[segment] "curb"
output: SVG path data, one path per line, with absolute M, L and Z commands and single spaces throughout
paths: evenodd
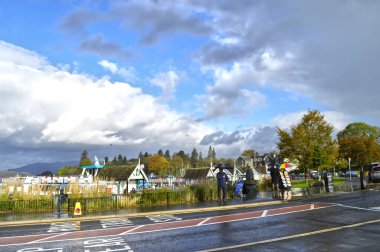
M 161 215 L 170 214 L 193 213 L 200 212 L 223 211 L 237 209 L 266 206 L 282 204 L 289 203 L 286 201 L 275 200 L 277 201 L 272 201 L 253 203 L 241 204 L 222 206 L 209 207 L 172 210 L 159 211 L 147 212 L 133 213 L 129 214 L 105 215 L 104 216 L 100 215 L 88 217 L 75 217 L 55 219 L 44 219 L 24 221 L 8 221 L 0 223 L 0 227 L 9 226 L 25 225 L 42 224 L 48 224 L 58 222 L 86 221 L 89 221 L 101 219 L 107 219 L 125 217 L 143 217 L 149 215 Z

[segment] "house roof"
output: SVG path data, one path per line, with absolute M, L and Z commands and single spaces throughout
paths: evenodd
M 184 179 L 206 179 L 210 168 L 191 168 L 187 170 L 184 176 Z
M 131 166 L 122 165 L 118 166 L 107 166 L 101 170 L 99 172 L 98 176 L 103 177 L 104 177 L 107 179 L 113 179 L 116 181 L 124 181 L 128 180 L 131 175 L 135 169 L 137 167 Z
M 241 156 L 238 158 L 241 158 L 246 161 L 250 161 L 253 159 L 251 157 L 247 156 Z

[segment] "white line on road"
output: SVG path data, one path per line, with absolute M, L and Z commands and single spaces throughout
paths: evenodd
M 268 210 L 264 210 L 261 216 L 261 217 L 265 217 L 267 214 Z
M 131 229 L 120 234 L 118 235 L 124 235 L 133 231 L 146 225 L 139 225 L 141 226 L 137 226 Z
M 67 232 L 63 233 L 60 233 L 56 235 L 51 236 L 44 238 L 36 240 L 29 242 L 27 243 L 30 244 L 37 243 L 48 239 L 55 238 L 60 236 L 65 235 L 72 233 L 73 232 Z
M 366 208 L 365 208 L 350 206 L 341 204 L 337 204 L 335 205 L 340 206 L 342 207 L 355 209 L 362 210 L 377 212 L 380 212 L 380 211 L 379 209 L 375 209 L 371 208 L 372 209 Z
M 331 228 L 318 230 L 316 231 L 309 232 L 288 236 L 265 240 L 254 242 L 237 245 L 229 246 L 222 247 L 204 250 L 198 251 L 199 252 L 209 252 L 233 249 L 245 247 L 274 242 L 291 239 L 308 236 L 324 233 L 335 231 L 343 229 L 351 228 L 380 222 L 380 219 L 376 219 L 378 220 L 375 220 L 364 222 L 348 225 Z
M 313 204 L 312 203 L 310 208 L 311 210 L 315 208 L 315 205 Z
M 204 220 L 197 224 L 197 226 L 201 226 L 202 225 L 206 222 L 212 218 L 211 217 L 204 219 Z

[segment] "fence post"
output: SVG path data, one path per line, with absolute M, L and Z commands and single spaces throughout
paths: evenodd
M 213 193 L 212 189 L 209 189 L 210 197 L 210 201 L 214 200 L 213 199 Z
M 171 204 L 170 203 L 169 191 L 168 193 L 167 191 L 167 205 Z
M 68 206 L 67 211 L 69 217 L 70 215 L 70 198 L 67 198 L 67 204 Z

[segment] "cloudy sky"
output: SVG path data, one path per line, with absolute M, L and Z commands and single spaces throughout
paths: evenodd
M 140 151 L 154 153 L 159 149 L 175 151 L 182 149 L 189 153 L 195 147 L 206 155 L 208 146 L 214 146 L 218 157 L 237 157 L 244 149 L 254 149 L 261 153 L 275 150 L 277 139 L 275 127 L 287 128 L 296 123 L 308 109 L 319 109 L 338 132 L 351 122 L 360 121 L 379 126 L 380 62 L 380 1 L 272 1 L 228 0 L 214 1 L 188 0 L 72 1 L 68 0 L 46 1 L 42 0 L 26 1 L 2 0 L 0 6 L 0 169 L 14 168 L 28 163 L 77 160 L 84 149 L 101 158 L 121 153 L 129 158 L 136 157 Z

